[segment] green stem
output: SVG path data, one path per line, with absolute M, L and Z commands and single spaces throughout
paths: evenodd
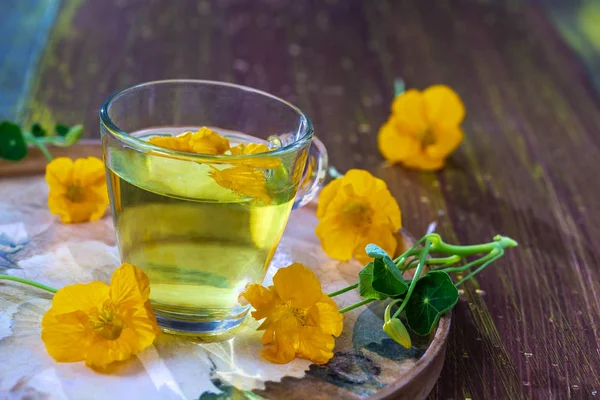
M 419 258 L 415 258 L 411 260 L 402 268 L 401 269 L 402 272 L 405 272 L 415 267 L 415 265 L 417 265 L 419 261 Z
M 408 249 L 394 260 L 394 263 L 399 264 L 400 264 L 412 255 L 418 254 L 421 250 L 415 250 L 418 245 L 419 245 L 427 239 L 427 235 L 425 235 L 416 242 Z
M 45 290 L 52 293 L 56 293 L 57 289 L 26 279 L 9 275 L 0 274 L 0 280 L 6 280 L 13 281 L 25 284 L 36 287 L 40 289 Z
M 431 240 L 427 239 L 424 247 L 421 253 L 421 256 L 416 270 L 406 295 L 402 303 L 398 309 L 395 313 L 392 318 L 396 318 L 402 311 L 406 307 L 418 280 L 420 276 L 421 272 L 425 265 L 425 261 L 430 251 L 431 245 Z
M 373 299 L 366 299 L 359 302 L 344 308 L 339 311 L 340 313 L 344 313 L 352 310 L 359 307 L 367 304 L 375 300 Z
M 328 297 L 334 297 L 338 295 L 349 291 L 358 287 L 358 283 L 354 284 L 339 290 L 328 294 Z
M 504 253 L 504 251 L 502 248 L 495 252 L 490 253 L 490 255 L 494 255 L 489 259 L 482 265 L 474 271 L 469 274 L 455 284 L 455 287 L 457 287 L 480 272 L 484 269 L 490 264 L 500 258 L 501 258 Z
M 23 135 L 26 139 L 29 142 L 33 144 L 40 149 L 40 150 L 45 156 L 49 162 L 53 160 L 52 156 L 44 144 L 37 139 L 34 135 L 28 132 L 23 133 Z
M 435 265 L 439 264 L 450 265 L 455 263 L 461 260 L 462 258 L 463 257 L 456 255 L 440 258 L 431 258 L 426 260 L 426 264 L 431 265 Z
M 384 323 L 388 322 L 390 319 L 391 308 L 396 304 L 402 300 L 400 299 L 396 299 L 389 303 L 385 310 L 384 315 Z
M 433 233 L 425 236 L 432 241 L 431 251 L 464 257 L 481 253 L 488 253 L 495 249 L 513 247 L 517 246 L 517 242 L 510 238 L 498 235 L 494 237 L 494 241 L 476 245 L 467 245 L 463 246 L 459 245 L 451 245 L 444 242 L 438 234 Z
M 496 248 L 489 253 L 482 257 L 478 259 L 459 267 L 444 268 L 440 269 L 444 272 L 449 273 L 458 272 L 462 272 L 482 263 L 485 262 L 495 255 L 495 253 L 497 250 Z M 436 268 L 433 270 L 438 270 L 441 268 Z

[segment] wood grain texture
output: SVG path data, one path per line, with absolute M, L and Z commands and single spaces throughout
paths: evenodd
M 516 238 L 522 245 L 466 286 L 455 312 L 446 363 L 431 399 L 589 399 L 600 393 L 600 246 L 600 212 L 596 204 L 600 191 L 597 169 L 600 165 L 600 99 L 593 85 L 593 63 L 584 64 L 561 37 L 542 6 L 544 2 L 442 0 L 398 1 L 370 0 L 286 1 L 282 0 L 156 1 L 126 0 L 65 0 L 37 74 L 28 120 L 85 122 L 88 137 L 98 137 L 97 109 L 110 92 L 134 83 L 163 78 L 197 78 L 233 81 L 266 90 L 294 102 L 308 114 L 329 151 L 331 163 L 341 170 L 367 168 L 386 180 L 402 207 L 405 227 L 416 235 L 424 231 L 429 221 L 438 220 L 438 231 L 450 241 L 469 243 L 488 240 L 498 232 Z M 462 96 L 468 112 L 464 127 L 466 139 L 441 173 L 420 173 L 384 165 L 376 147 L 376 130 L 387 117 L 392 95 L 392 80 L 401 75 L 410 87 L 422 88 L 435 83 L 448 83 Z

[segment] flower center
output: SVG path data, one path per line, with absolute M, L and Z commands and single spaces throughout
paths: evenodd
M 296 308 L 292 308 L 292 313 L 294 316 L 299 322 L 301 326 L 306 326 L 308 321 L 308 314 L 306 310 Z
M 106 302 L 96 313 L 92 313 L 89 318 L 90 325 L 95 332 L 104 338 L 110 340 L 114 340 L 119 337 L 124 327 L 124 323 L 119 315 L 116 307 L 111 302 Z
M 426 147 L 431 145 L 435 143 L 435 137 L 431 128 L 427 128 L 419 134 L 419 136 L 421 140 L 422 147 Z
M 72 184 L 67 187 L 67 190 L 65 196 L 68 199 L 73 202 L 79 202 L 83 201 L 84 197 L 84 193 L 81 187 Z
M 346 220 L 347 220 L 357 227 L 362 227 L 370 225 L 372 222 L 374 211 L 365 201 L 358 199 L 353 199 L 347 203 L 343 210 L 343 214 Z

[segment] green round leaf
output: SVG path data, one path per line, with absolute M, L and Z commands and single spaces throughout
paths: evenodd
M 413 292 L 409 300 L 405 310 L 406 317 L 409 327 L 419 335 L 428 335 L 436 325 L 442 315 L 451 309 L 455 306 L 459 298 L 458 291 L 448 274 L 442 271 L 435 271 L 427 274 L 417 281 Z
M 387 298 L 388 296 L 375 290 L 372 285 L 373 281 L 373 275 L 374 263 L 370 261 L 359 273 L 359 284 L 358 288 L 359 294 L 362 298 L 368 299 L 383 300 Z
M 8 121 L 3 121 L 0 125 L 0 158 L 16 161 L 23 159 L 27 154 L 27 147 L 23 135 L 19 126 Z
M 384 332 L 392 339 L 403 347 L 408 349 L 412 347 L 412 342 L 409 334 L 406 328 L 402 322 L 398 318 L 394 318 L 384 323 L 383 328 Z
M 31 126 L 30 130 L 34 137 L 42 137 L 46 136 L 46 131 L 39 123 L 35 123 Z
M 389 266 L 387 266 L 383 259 L 378 258 L 373 261 L 374 266 L 373 271 L 373 280 L 372 285 L 374 290 L 389 296 L 397 296 L 406 292 L 408 288 L 404 280 L 398 280 L 396 276 L 389 270 Z
M 56 124 L 55 127 L 55 131 L 57 135 L 62 136 L 66 136 L 70 129 L 68 125 L 60 124 Z

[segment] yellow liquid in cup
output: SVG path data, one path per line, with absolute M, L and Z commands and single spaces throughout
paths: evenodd
M 271 199 L 268 204 L 232 191 L 219 185 L 209 174 L 211 168 L 205 164 L 168 158 L 125 150 L 112 150 L 107 165 L 115 226 L 122 260 L 140 267 L 149 277 L 151 289 L 150 299 L 157 315 L 183 320 L 198 321 L 215 321 L 243 314 L 248 308 L 238 303 L 238 296 L 248 283 L 261 283 L 282 235 L 293 204 L 295 186 L 284 164 L 265 173 Z M 261 142 L 247 136 L 245 142 Z M 232 146 L 240 142 L 238 134 L 238 141 L 232 141 Z M 232 165 L 219 165 L 220 169 Z

